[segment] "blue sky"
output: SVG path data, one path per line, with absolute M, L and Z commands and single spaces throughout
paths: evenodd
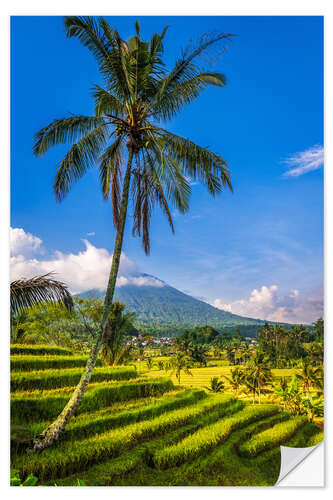
M 148 39 L 154 31 L 161 31 L 166 24 L 170 25 L 165 41 L 165 60 L 170 67 L 189 39 L 196 39 L 204 32 L 215 30 L 236 33 L 235 38 L 214 69 L 227 75 L 228 84 L 224 89 L 210 88 L 168 125 L 169 129 L 219 153 L 230 164 L 234 194 L 226 192 L 214 199 L 198 183 L 192 186 L 191 210 L 185 217 L 175 214 L 176 234 L 172 236 L 162 215 L 156 211 L 151 226 L 151 255 L 146 258 L 139 240 L 131 237 L 131 224 L 127 225 L 124 248 L 127 259 L 139 270 L 156 276 L 181 290 L 237 313 L 282 320 L 310 321 L 320 314 L 322 303 L 323 261 L 323 171 L 320 167 L 323 141 L 323 22 L 322 17 L 139 17 L 142 35 Z M 110 205 L 102 201 L 95 171 L 91 172 L 75 186 L 63 203 L 57 205 L 51 189 L 57 165 L 65 151 L 65 147 L 54 148 L 41 159 L 32 156 L 32 135 L 54 119 L 73 114 L 92 114 L 94 105 L 89 92 L 93 83 L 100 83 L 95 61 L 87 49 L 74 39 L 65 39 L 62 17 L 32 17 L 11 18 L 11 226 L 41 239 L 43 243 L 36 246 L 38 255 L 25 253 L 17 271 L 29 273 L 29 260 L 54 262 L 56 250 L 65 258 L 70 254 L 76 256 L 85 252 L 84 238 L 95 248 L 112 252 L 114 234 Z M 135 17 L 114 17 L 108 19 L 125 39 L 133 34 Z M 297 165 L 299 175 L 284 175 Z M 311 159 L 317 151 L 319 158 L 312 169 Z M 285 160 L 296 155 L 295 165 L 288 164 Z M 104 262 L 97 251 L 96 258 Z

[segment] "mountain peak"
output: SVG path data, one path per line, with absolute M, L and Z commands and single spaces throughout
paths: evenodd
M 263 320 L 242 317 L 216 308 L 206 302 L 182 292 L 156 277 L 145 273 L 138 273 L 128 276 L 122 276 L 118 278 L 115 293 L 115 299 L 126 304 L 126 311 L 133 311 L 136 315 L 135 323 L 138 328 L 156 332 L 162 332 L 170 334 L 186 328 L 192 328 L 199 325 L 209 325 L 218 329 L 245 325 L 252 326 L 265 324 Z M 102 299 L 105 295 L 105 291 L 95 290 L 90 290 L 79 295 L 84 298 L 98 298 Z

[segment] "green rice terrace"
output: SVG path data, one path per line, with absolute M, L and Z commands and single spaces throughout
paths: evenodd
M 11 451 L 11 467 L 19 471 L 21 479 L 31 474 L 38 478 L 38 485 L 76 486 L 79 479 L 87 485 L 273 485 L 278 479 L 280 467 L 280 445 L 299 447 L 316 445 L 323 437 L 321 429 L 303 416 L 294 417 L 276 404 L 252 404 L 245 400 L 240 400 L 228 393 L 211 393 L 195 385 L 195 378 L 192 387 L 175 385 L 169 377 L 138 376 L 135 366 L 104 367 L 98 362 L 91 381 L 74 418 L 70 421 L 58 442 L 39 453 L 25 453 L 32 437 L 39 434 L 62 410 L 79 379 L 88 357 L 71 355 L 70 350 L 48 346 L 11 346 L 11 422 L 12 428 Z

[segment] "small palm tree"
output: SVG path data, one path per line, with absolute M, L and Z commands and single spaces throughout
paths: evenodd
M 309 392 L 311 387 L 312 386 L 320 388 L 321 386 L 321 382 L 322 378 L 320 376 L 320 370 L 314 368 L 306 358 L 302 363 L 302 372 L 296 375 L 297 379 L 298 379 L 303 391 L 305 392 Z
M 175 374 L 179 384 L 180 384 L 181 376 L 181 375 L 182 370 L 185 374 L 193 376 L 192 372 L 190 370 L 191 361 L 189 357 L 185 353 L 181 352 L 177 352 L 174 356 L 171 357 L 169 367 L 172 371 L 171 374 Z
M 150 355 L 148 358 L 147 356 L 146 362 L 147 368 L 149 371 L 152 370 L 152 369 L 154 365 L 154 361 L 152 357 Z
M 247 379 L 252 381 L 251 382 L 255 385 L 258 396 L 259 404 L 261 403 L 261 395 L 263 392 L 267 392 L 264 387 L 272 382 L 272 377 L 271 370 L 267 367 L 268 360 L 267 356 L 265 356 L 263 352 L 257 351 L 250 361 L 247 370 Z
M 289 384 L 287 391 L 287 396 L 286 405 L 293 415 L 300 415 L 303 413 L 302 406 L 302 397 L 297 377 L 293 376 Z
M 226 346 L 225 350 L 226 352 L 226 357 L 227 361 L 233 365 L 235 365 L 235 354 L 233 345 L 230 343 L 229 342 Z
M 164 362 L 161 360 L 160 359 L 157 363 L 158 370 L 162 371 L 164 368 Z
M 191 349 L 191 353 L 190 355 L 192 360 L 200 365 L 207 366 L 208 356 L 209 347 L 205 345 L 193 345 Z
M 73 308 L 73 302 L 72 297 L 65 284 L 52 278 L 52 272 L 44 275 L 38 276 L 28 279 L 23 278 L 18 280 L 12 281 L 10 285 L 10 296 L 11 314 L 14 315 L 26 308 L 45 302 L 51 303 L 58 302 L 64 305 L 67 309 L 72 310 Z
M 230 377 L 224 376 L 224 377 L 228 382 L 232 388 L 233 391 L 236 398 L 238 394 L 241 387 L 244 383 L 245 373 L 244 374 L 244 369 L 238 368 L 240 367 L 236 367 L 230 371 Z
M 318 398 L 313 398 L 308 392 L 307 398 L 302 400 L 302 405 L 308 417 L 309 422 L 312 423 L 315 417 L 322 417 L 324 414 L 324 403 L 322 399 Z
M 286 408 L 286 404 L 288 399 L 288 382 L 286 377 L 282 377 L 278 380 L 278 384 L 273 387 L 273 391 L 275 395 L 279 401 L 282 401 L 284 410 Z
M 210 379 L 210 386 L 204 388 L 211 392 L 218 393 L 222 392 L 225 388 L 223 381 L 219 381 L 218 377 L 215 376 Z
M 323 363 L 323 359 L 324 353 L 323 348 L 323 344 L 319 342 L 313 342 L 307 347 L 306 348 L 308 354 L 312 365 L 319 365 Z
M 35 134 L 33 150 L 36 155 L 43 156 L 52 146 L 68 143 L 72 145 L 58 167 L 53 188 L 57 201 L 62 201 L 75 183 L 85 175 L 91 167 L 98 166 L 101 189 L 104 199 L 112 201 L 113 221 L 116 232 L 111 269 L 105 296 L 102 317 L 83 376 L 66 406 L 57 419 L 35 440 L 34 449 L 41 450 L 57 439 L 73 415 L 88 385 L 96 362 L 111 310 L 119 267 L 129 202 L 133 209 L 133 234 L 141 237 L 144 250 L 148 254 L 150 250 L 150 221 L 154 206 L 160 206 L 173 232 L 174 228 L 170 207 L 170 203 L 182 214 L 188 210 L 191 191 L 190 179 L 202 180 L 211 195 L 216 195 L 225 188 L 232 189 L 228 167 L 221 156 L 163 128 L 163 122 L 175 117 L 182 108 L 193 101 L 209 86 L 223 87 L 227 81 L 223 75 L 202 68 L 200 57 L 218 43 L 224 44 L 232 35 L 224 33 L 205 34 L 195 47 L 188 47 L 177 60 L 173 68 L 169 72 L 162 59 L 164 51 L 163 43 L 167 28 L 160 34 L 154 33 L 149 42 L 142 38 L 139 23 L 135 24 L 135 35 L 125 41 L 113 27 L 103 18 L 67 16 L 64 21 L 68 38 L 76 37 L 95 56 L 104 86 L 94 85 L 95 112 L 93 116 L 78 115 L 55 120 Z
M 109 366 L 114 366 L 120 364 L 123 359 L 127 356 L 130 349 L 130 344 L 126 345 L 124 341 L 124 336 L 128 330 L 132 328 L 133 326 L 132 322 L 135 317 L 134 313 L 124 313 L 125 305 L 117 301 L 115 301 L 112 306 L 101 347 L 101 356 L 105 364 Z

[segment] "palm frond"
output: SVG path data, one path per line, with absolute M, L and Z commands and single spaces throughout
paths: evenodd
M 34 137 L 33 153 L 38 156 L 42 156 L 53 146 L 60 144 L 73 143 L 92 130 L 97 127 L 106 125 L 104 118 L 79 115 L 55 120 L 48 125 L 37 132 Z
M 183 106 L 189 104 L 197 98 L 209 85 L 220 87 L 224 87 L 226 84 L 226 79 L 225 75 L 218 73 L 199 72 L 193 76 L 180 82 L 173 88 L 169 92 L 165 92 L 158 101 L 152 108 L 152 115 L 156 118 L 164 120 L 169 120 L 180 111 Z
M 100 85 L 95 84 L 93 90 L 93 96 L 95 99 L 95 112 L 97 117 L 104 116 L 110 114 L 119 117 L 123 118 L 126 114 L 126 108 L 122 102 L 110 93 L 99 86 Z
M 112 144 L 105 150 L 103 154 L 100 158 L 99 169 L 99 178 L 102 190 L 103 199 L 107 200 L 109 199 L 113 175 L 115 171 L 121 163 L 122 152 L 123 142 L 124 137 L 120 134 Z
M 107 136 L 105 127 L 100 126 L 88 132 L 78 143 L 73 145 L 63 158 L 58 167 L 53 188 L 57 201 L 61 201 L 68 193 L 73 184 L 83 177 L 86 171 L 94 165 L 102 149 L 106 145 Z
M 163 129 L 154 127 L 154 131 L 157 137 L 156 142 L 160 144 L 160 148 L 182 168 L 185 175 L 195 180 L 199 179 L 206 185 L 210 194 L 214 195 L 220 192 L 224 186 L 233 191 L 230 179 L 230 173 L 226 161 L 221 157 L 206 148 L 201 147 L 189 140 L 171 133 Z
M 181 57 L 177 61 L 172 71 L 159 82 L 159 88 L 153 100 L 153 104 L 156 105 L 162 98 L 165 93 L 168 92 L 182 80 L 186 80 L 194 76 L 198 69 L 193 63 L 193 61 L 207 51 L 212 45 L 222 41 L 230 41 L 234 35 L 230 33 L 210 33 L 202 36 L 198 44 L 193 48 L 189 46 L 183 53 Z
M 100 64 L 103 64 L 108 54 L 109 46 L 100 25 L 100 18 L 85 16 L 65 16 L 64 19 L 65 30 L 68 38 L 77 37 L 80 41 L 80 42 L 90 50 Z
M 65 284 L 52 278 L 52 272 L 44 275 L 34 277 L 30 279 L 21 279 L 10 282 L 10 293 L 11 313 L 15 314 L 19 311 L 25 308 L 30 307 L 43 302 L 60 302 L 69 310 L 73 310 L 73 300 Z
M 189 208 L 189 201 L 191 194 L 191 187 L 182 169 L 176 161 L 170 156 L 163 153 L 163 150 L 158 147 L 153 136 L 151 136 L 151 140 L 144 153 L 145 162 L 149 165 L 149 167 L 154 173 L 165 191 L 166 196 L 175 208 L 181 213 L 185 213 Z

